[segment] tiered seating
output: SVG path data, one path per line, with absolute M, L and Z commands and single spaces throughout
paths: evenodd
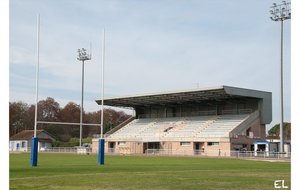
M 142 131 L 146 129 L 155 123 L 155 120 L 153 119 L 136 119 L 127 125 L 117 131 L 108 137 L 113 138 L 119 138 L 123 139 L 134 138 Z
M 143 139 L 147 139 L 151 141 L 157 140 L 161 139 L 164 135 L 164 131 L 170 128 L 177 126 L 178 123 L 180 123 L 182 118 L 163 118 L 154 123 L 151 127 L 149 127 L 141 132 L 138 136 L 139 137 Z
M 240 124 L 248 115 L 224 115 L 220 116 L 214 121 L 206 128 L 205 128 L 195 135 L 195 137 L 221 137 L 228 136 L 228 133 Z
M 122 140 L 130 139 L 134 140 L 151 141 L 161 141 L 167 139 L 179 140 L 182 138 L 192 138 L 215 137 L 224 137 L 228 136 L 228 133 L 240 124 L 248 115 L 223 115 L 221 116 L 209 116 L 187 117 L 183 118 L 175 117 L 171 118 L 143 119 L 137 119 L 120 129 L 108 137 L 109 138 L 117 139 Z
M 165 137 L 172 138 L 182 138 L 191 137 L 195 132 L 204 127 L 205 127 L 206 122 L 210 120 L 211 117 L 203 116 L 201 117 L 192 117 L 186 118 L 184 122 L 181 124 L 183 125 L 180 129 L 176 128 L 173 128 L 171 131 L 170 129 L 166 135 L 165 133 Z

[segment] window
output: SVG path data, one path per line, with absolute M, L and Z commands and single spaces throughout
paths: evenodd
M 22 148 L 25 148 L 26 146 L 26 142 L 24 140 L 21 145 Z
M 11 149 L 13 149 L 15 148 L 15 142 L 12 141 L 11 144 L 10 148 L 11 146 Z
M 44 142 L 42 142 L 41 145 L 42 148 L 45 148 L 46 147 L 46 143 Z
M 126 144 L 126 142 L 125 141 L 122 141 L 118 142 L 118 146 L 119 144 L 121 146 Z
M 208 144 L 207 142 L 208 146 L 218 146 L 219 144 L 219 142 L 208 142 Z
M 191 143 L 189 142 L 180 142 L 180 145 L 183 146 L 190 146 Z

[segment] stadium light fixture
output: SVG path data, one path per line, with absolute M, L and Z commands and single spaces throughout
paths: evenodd
M 280 134 L 280 152 L 284 152 L 284 142 L 283 127 L 284 121 L 283 98 L 283 21 L 290 19 L 291 19 L 291 13 L 290 2 L 282 1 L 282 4 L 279 4 L 273 3 L 273 6 L 269 7 L 272 9 L 270 10 L 271 16 L 271 20 L 275 21 L 279 21 L 281 24 L 281 43 L 280 50 L 281 54 L 280 59 L 280 65 L 281 63 L 280 70 L 281 78 L 280 87 L 281 93 L 280 91 L 281 103 L 281 109 Z
M 81 148 L 82 144 L 82 131 L 83 115 L 83 103 L 84 87 L 84 62 L 88 60 L 91 60 L 91 54 L 89 54 L 87 53 L 85 48 L 80 48 L 82 49 L 78 49 L 78 55 L 77 60 L 81 61 L 82 63 L 82 85 L 81 98 L 80 115 L 80 141 L 79 145 Z

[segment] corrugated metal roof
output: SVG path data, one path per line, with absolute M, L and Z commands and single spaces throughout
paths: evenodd
M 261 115 L 262 123 L 266 124 L 272 122 L 272 93 L 264 91 L 243 88 L 227 86 L 216 86 L 218 87 L 203 88 L 199 88 L 187 90 L 176 91 L 170 92 L 166 92 L 147 94 L 109 98 L 104 99 L 104 104 L 108 106 L 112 106 L 129 108 L 133 108 L 153 106 L 160 106 L 183 105 L 190 105 L 203 103 L 213 101 L 240 100 L 244 100 L 255 99 L 259 100 L 259 104 Z M 101 100 L 96 100 L 97 104 L 101 104 Z
M 131 107 L 159 105 L 179 104 L 196 103 L 207 101 L 219 101 L 228 99 L 241 98 L 260 98 L 259 94 L 256 96 L 254 95 L 248 96 L 233 94 L 229 93 L 231 89 L 248 90 L 249 94 L 253 94 L 266 93 L 262 91 L 251 90 L 225 86 L 217 86 L 219 87 L 203 88 L 198 88 L 194 89 L 177 91 L 147 94 L 120 97 L 110 98 L 104 99 L 104 105 L 123 107 Z M 101 104 L 101 100 L 96 100 L 97 104 Z

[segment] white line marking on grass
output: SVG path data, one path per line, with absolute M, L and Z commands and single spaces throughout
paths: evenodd
M 135 172 L 126 171 L 122 172 L 117 172 L 99 173 L 92 173 L 74 174 L 56 175 L 51 175 L 39 176 L 23 177 L 13 178 L 8 180 L 12 180 L 27 179 L 37 179 L 46 178 L 53 177 L 51 178 L 62 177 L 70 177 L 74 176 L 74 177 L 78 176 L 82 176 L 99 175 L 121 174 L 128 173 L 140 174 L 153 173 L 166 173 L 183 172 L 192 172 L 209 171 L 223 171 L 221 170 L 187 170 L 173 171 L 169 171 L 165 170 L 167 171 L 153 171 Z M 222 170 L 227 172 L 230 170 Z M 235 171 L 234 169 L 233 171 Z
M 178 173 L 197 172 L 241 172 L 238 170 L 183 170 L 175 171 L 163 170 L 161 171 L 141 171 L 135 172 L 129 171 L 117 172 L 99 173 L 90 173 L 74 174 L 70 174 L 54 175 L 50 175 L 38 176 L 22 177 L 12 178 L 9 180 L 15 180 L 32 179 L 36 179 L 49 178 L 68 177 L 84 176 L 101 175 L 107 175 L 124 174 L 128 174 L 126 173 L 133 174 L 143 174 L 162 173 Z M 248 171 L 251 172 L 255 172 L 261 169 L 256 169 L 255 171 Z M 261 170 L 265 171 L 265 169 L 263 169 Z
M 273 162 L 291 162 L 291 160 L 287 160 L 277 159 L 267 160 L 269 159 L 246 159 L 244 160 L 254 161 L 258 161 Z

